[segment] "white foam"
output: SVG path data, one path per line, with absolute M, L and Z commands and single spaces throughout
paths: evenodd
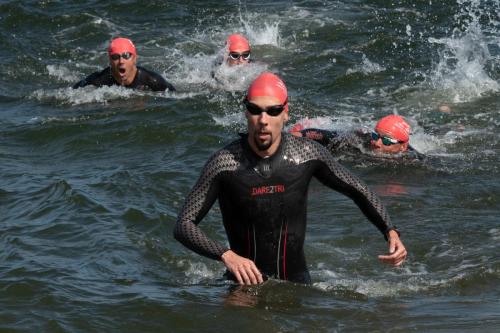
M 382 66 L 376 63 L 369 60 L 365 54 L 363 54 L 362 57 L 362 63 L 352 68 L 347 69 L 346 73 L 347 75 L 355 73 L 361 73 L 366 75 L 369 74 L 381 72 L 385 70 L 386 69 Z
M 348 274 L 341 272 L 335 272 L 326 270 L 322 271 L 320 279 L 325 280 L 313 284 L 314 287 L 323 291 L 348 290 L 370 297 L 393 297 L 410 293 L 414 294 L 423 292 L 437 288 L 445 288 L 461 280 L 468 275 L 462 272 L 455 273 L 446 278 L 437 279 L 427 272 L 418 268 L 418 272 L 413 272 L 408 268 L 401 268 L 394 272 L 386 274 L 384 279 L 378 279 L 346 276 Z
M 458 103 L 467 102 L 482 96 L 488 93 L 500 91 L 500 85 L 488 75 L 488 68 L 495 59 L 489 52 L 489 44 L 498 45 L 499 37 L 492 37 L 484 35 L 491 24 L 495 26 L 496 22 L 479 22 L 485 11 L 500 10 L 498 3 L 495 8 L 482 8 L 479 1 L 472 1 L 468 3 L 458 0 L 461 12 L 454 17 L 456 22 L 461 23 L 461 27 L 454 29 L 451 37 L 441 38 L 429 38 L 428 41 L 439 49 L 439 61 L 435 64 L 431 75 L 428 79 L 433 88 L 443 91 L 451 102 Z M 488 34 L 498 35 L 498 30 L 492 29 Z M 487 15 L 488 19 L 492 20 L 491 16 Z
M 245 65 L 229 66 L 224 63 L 214 69 L 214 81 L 211 81 L 225 91 L 245 91 L 256 77 L 262 72 L 267 70 L 267 65 L 260 62 L 256 62 Z
M 59 80 L 66 82 L 76 82 L 78 81 L 80 77 L 73 71 L 66 67 L 62 65 L 47 65 L 46 67 L 50 76 L 54 76 L 55 77 Z
M 262 22 L 260 18 L 253 16 L 257 14 L 246 14 L 245 19 L 241 13 L 236 26 L 234 22 L 220 31 L 214 31 L 212 26 L 203 31 L 197 32 L 190 42 L 197 41 L 208 48 L 214 46 L 214 53 L 204 52 L 199 52 L 195 54 L 189 54 L 183 49 L 189 49 L 189 43 L 178 43 L 174 50 L 170 49 L 165 52 L 173 53 L 168 56 L 178 59 L 175 70 L 164 74 L 179 86 L 189 89 L 195 89 L 194 85 L 203 85 L 210 88 L 228 91 L 242 91 L 247 89 L 252 80 L 262 72 L 268 69 L 268 64 L 257 61 L 244 66 L 226 66 L 223 62 L 223 56 L 225 52 L 225 41 L 230 33 L 241 33 L 248 39 L 252 47 L 259 45 L 268 45 L 279 46 L 279 34 L 278 23 L 272 23 Z
M 442 153 L 445 151 L 443 145 L 447 141 L 443 138 L 438 137 L 424 132 L 422 128 L 412 123 L 412 133 L 410 139 L 411 146 L 412 146 L 419 152 L 425 154 L 434 153 L 432 154 Z
M 237 128 L 243 130 L 245 126 L 245 121 L 244 112 L 240 111 L 241 112 L 229 113 L 222 116 L 213 116 L 213 121 L 214 119 L 215 123 L 224 127 Z
M 488 232 L 491 236 L 494 241 L 499 241 L 500 239 L 500 229 L 496 228 L 493 228 L 488 231 Z
M 288 125 L 288 129 L 292 127 L 296 124 L 300 124 L 306 128 L 310 128 L 325 129 L 332 130 L 335 126 L 333 119 L 329 117 L 324 116 L 326 117 L 315 117 L 313 118 L 305 117 L 296 121 L 295 123 Z
M 212 269 L 202 262 L 196 262 L 194 263 L 188 260 L 180 260 L 175 264 L 183 270 L 185 275 L 188 279 L 188 284 L 198 284 L 206 280 L 214 280 L 220 277 L 223 273 L 223 269 L 217 270 Z
M 40 89 L 33 92 L 29 97 L 42 101 L 55 101 L 62 104 L 79 105 L 81 104 L 96 103 L 106 104 L 110 101 L 119 99 L 128 98 L 135 96 L 146 96 L 145 92 L 125 88 L 117 86 L 113 86 L 109 87 L 107 86 L 96 88 L 92 86 L 76 89 L 69 88 L 71 87 L 52 90 Z
M 278 47 L 280 47 L 279 22 L 271 23 L 264 22 L 263 26 L 258 24 L 247 22 L 249 21 L 242 21 L 245 27 L 246 34 L 251 42 L 251 45 L 272 45 Z

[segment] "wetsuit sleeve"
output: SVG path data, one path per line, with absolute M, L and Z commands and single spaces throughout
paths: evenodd
M 317 152 L 320 154 L 319 160 L 320 160 L 318 168 L 315 173 L 316 178 L 327 186 L 347 196 L 353 200 L 363 213 L 379 230 L 385 237 L 390 230 L 395 229 L 391 224 L 389 216 L 386 211 L 385 207 L 378 196 L 372 191 L 358 178 L 337 162 L 334 159 L 327 149 L 322 149 Z
M 210 209 L 216 200 L 219 192 L 219 173 L 217 155 L 207 162 L 198 181 L 189 194 L 179 215 L 174 230 L 174 237 L 185 246 L 197 253 L 212 259 L 221 260 L 221 255 L 229 249 L 210 238 L 197 226 Z
M 335 131 L 330 131 L 321 129 L 309 128 L 300 131 L 303 137 L 314 140 L 324 146 L 328 146 L 337 136 L 338 138 L 338 133 Z
M 159 74 L 149 70 L 145 70 L 144 68 L 140 68 L 141 71 L 143 71 L 145 77 L 147 77 L 147 86 L 153 91 L 164 91 L 168 89 L 170 91 L 176 91 L 176 90 L 173 85 L 168 82 L 160 75 Z
M 88 79 L 83 79 L 72 86 L 72 89 L 76 89 L 84 87 L 88 85 L 89 84 L 87 80 Z
M 72 88 L 75 89 L 81 88 L 86 86 L 91 85 L 98 87 L 100 87 L 106 85 L 108 86 L 113 84 L 114 80 L 111 75 L 111 72 L 109 67 L 108 67 L 103 70 L 99 72 L 95 72 L 91 74 L 84 79 L 75 84 Z
M 162 76 L 158 75 L 154 78 L 150 86 L 153 91 L 164 91 L 168 89 L 170 91 L 176 91 L 176 90 L 173 85 L 166 81 Z
M 75 89 L 81 88 L 92 84 L 93 81 L 99 73 L 98 74 L 97 72 L 90 75 L 84 79 L 75 84 L 72 88 Z

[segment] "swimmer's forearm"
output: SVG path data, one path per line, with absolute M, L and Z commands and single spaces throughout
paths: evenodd
M 203 256 L 216 260 L 221 260 L 222 254 L 227 251 L 227 248 L 223 246 L 218 242 L 209 238 L 197 225 L 189 221 L 185 221 L 178 220 L 174 229 L 174 238 L 191 250 Z

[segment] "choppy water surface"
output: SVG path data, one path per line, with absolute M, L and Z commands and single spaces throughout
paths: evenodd
M 0 332 L 229 332 L 331 332 L 354 331 L 497 332 L 500 328 L 500 217 L 499 150 L 500 116 L 500 4 L 496 1 L 360 1 L 152 1 L 89 1 L 85 2 L 9 1 L 0 2 L 0 175 Z M 315 182 L 311 185 L 306 250 L 314 286 L 303 286 L 271 281 L 262 286 L 233 292 L 221 278 L 223 265 L 190 252 L 172 238 L 171 231 L 181 205 L 210 153 L 246 130 L 240 102 L 247 85 L 264 69 L 279 73 L 289 86 L 291 123 L 307 118 L 317 127 L 340 129 L 374 125 L 380 117 L 394 112 L 406 116 L 413 128 L 412 144 L 428 157 L 425 162 L 410 164 L 351 157 L 340 160 L 381 195 L 410 252 L 404 267 L 395 269 L 379 264 L 375 256 L 386 251 L 383 239 L 350 201 Z M 105 49 L 110 39 L 120 34 L 132 38 L 139 50 L 139 64 L 163 74 L 178 90 L 174 93 L 143 93 L 115 87 L 71 90 L 70 85 L 107 64 Z M 213 66 L 228 34 L 239 31 L 249 37 L 256 62 L 241 70 Z M 205 231 L 222 242 L 225 238 L 216 206 L 201 224 Z M 450 107 L 450 113 L 437 111 L 442 104 Z

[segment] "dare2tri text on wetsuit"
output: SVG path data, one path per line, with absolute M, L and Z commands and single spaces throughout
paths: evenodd
M 307 194 L 310 181 L 313 176 L 327 186 L 348 196 L 357 204 L 365 215 L 384 235 L 392 228 L 386 211 L 378 196 L 371 191 L 356 177 L 335 161 L 331 153 L 317 142 L 283 133 L 281 143 L 276 153 L 269 158 L 261 158 L 252 151 L 245 136 L 216 152 L 206 164 L 198 181 L 187 198 L 176 223 L 174 234 L 177 239 L 193 251 L 210 258 L 221 260 L 221 255 L 229 249 L 208 237 L 197 226 L 218 198 L 231 250 L 239 255 L 253 260 L 260 271 L 267 276 L 302 283 L 311 283 L 303 249 L 306 226 Z

